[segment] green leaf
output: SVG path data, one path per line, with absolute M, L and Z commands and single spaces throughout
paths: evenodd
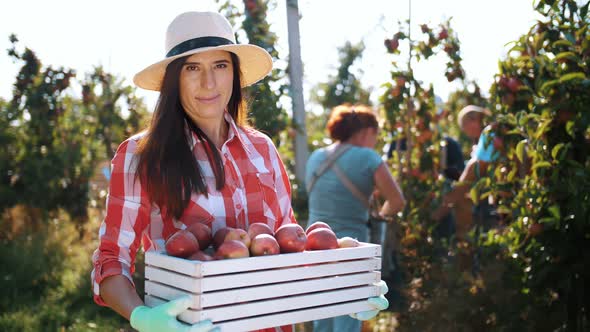
M 573 52 L 569 52 L 562 52 L 556 55 L 555 60 L 556 61 L 563 60 L 567 60 L 576 61 L 577 59 L 576 54 Z M 573 73 L 576 74 L 578 73 Z
M 477 187 L 476 189 L 475 187 L 470 190 L 470 197 L 473 203 L 476 204 L 478 203 L 478 196 L 479 198 Z
M 559 78 L 558 80 L 552 80 L 544 82 L 540 88 L 540 92 L 544 94 L 546 94 L 550 91 L 549 90 L 560 83 L 560 82 Z
M 558 155 L 560 151 L 560 150 L 564 148 L 564 144 L 563 143 L 559 143 L 552 149 L 551 154 L 553 158 L 553 159 L 557 159 L 560 160 L 561 158 L 558 159 Z
M 559 78 L 559 82 L 562 83 L 567 83 L 571 81 L 579 80 L 583 80 L 587 78 L 586 77 L 584 73 L 580 72 L 574 72 L 576 73 L 571 73 L 564 75 Z
M 492 194 L 492 191 L 487 191 L 483 193 L 480 196 L 480 200 L 484 200 L 485 199 Z
M 515 128 L 506 132 L 505 135 L 516 135 L 521 134 L 521 129 L 518 127 Z
M 519 125 L 523 127 L 528 124 L 530 123 L 528 122 L 534 121 L 538 122 L 539 118 L 539 114 L 531 113 L 529 113 L 519 118 Z
M 512 211 L 507 207 L 503 205 L 501 205 L 497 208 L 497 212 L 503 214 L 510 214 Z
M 535 163 L 532 168 L 532 170 L 535 170 L 539 168 L 548 168 L 552 166 L 550 162 L 546 161 L 542 161 Z
M 551 214 L 554 218 L 558 220 L 561 219 L 560 216 L 560 210 L 558 205 L 554 205 L 548 208 L 548 209 Z
M 558 47 L 563 46 L 568 47 L 572 47 L 573 45 L 570 41 L 566 40 L 557 40 L 559 41 L 555 41 L 552 46 L 555 48 Z M 571 53 L 570 51 L 569 53 Z
M 540 139 L 548 130 L 551 123 L 551 121 L 545 120 L 540 125 L 535 134 L 535 139 Z
M 566 124 L 566 131 L 572 138 L 575 137 L 574 129 L 575 123 L 574 121 L 568 121 Z
M 544 217 L 539 220 L 539 223 L 551 223 L 557 220 L 553 217 Z
M 517 167 L 513 167 L 513 168 L 509 173 L 507 176 L 507 181 L 512 182 L 516 176 L 518 171 L 518 169 Z

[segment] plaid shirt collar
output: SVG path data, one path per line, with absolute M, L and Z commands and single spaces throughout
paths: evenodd
M 229 113 L 226 110 L 224 113 L 224 118 L 229 125 L 228 130 L 228 137 L 226 142 L 230 142 L 234 139 L 236 139 L 244 150 L 249 154 L 251 152 L 243 137 L 239 128 Z M 185 120 L 185 130 L 190 133 L 189 140 L 190 138 L 190 143 L 191 151 L 193 151 L 196 145 L 203 142 L 197 137 L 195 133 L 191 131 L 186 119 Z

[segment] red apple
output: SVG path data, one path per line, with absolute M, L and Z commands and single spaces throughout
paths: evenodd
M 214 248 L 216 249 L 224 242 L 226 234 L 233 228 L 229 227 L 225 227 L 221 228 L 214 233 L 213 242 Z
M 319 250 L 334 249 L 339 248 L 338 240 L 334 232 L 329 229 L 323 228 L 318 228 L 308 233 L 308 238 L 306 246 L 306 250 Z
M 267 234 L 273 236 L 274 236 L 274 231 L 267 224 L 263 223 L 260 223 L 256 222 L 258 223 L 253 223 L 249 225 L 248 230 L 247 232 L 250 237 L 251 241 L 252 240 L 258 235 L 263 234 Z
M 212 236 L 210 227 L 205 224 L 199 222 L 195 222 L 186 229 L 189 231 L 196 237 L 199 243 L 201 251 L 205 249 L 211 244 L 212 240 Z
M 296 224 L 287 224 L 280 227 L 276 230 L 275 237 L 280 247 L 281 254 L 282 253 L 301 252 L 305 250 L 305 246 L 307 241 L 306 235 L 304 229 L 300 225 Z
M 223 242 L 225 242 L 231 240 L 236 240 L 240 241 L 244 243 L 246 247 L 249 247 L 251 242 L 251 238 L 250 237 L 246 231 L 242 229 L 232 228 L 226 234 Z
M 168 239 L 165 243 L 165 247 L 167 254 L 173 256 L 178 257 L 185 258 L 198 251 L 199 249 L 199 244 L 197 239 L 192 233 L 185 229 L 178 231 L 168 238 Z
M 506 81 L 506 86 L 511 92 L 515 93 L 519 90 L 522 85 L 522 84 L 517 78 L 511 77 Z
M 210 261 L 214 258 L 202 251 L 198 251 L 194 253 L 187 258 L 189 260 L 206 261 Z
M 493 140 L 493 146 L 496 151 L 500 151 L 503 150 L 504 145 L 503 140 L 501 137 L 494 137 Z
M 399 40 L 395 37 L 392 39 L 386 39 L 384 43 L 388 51 L 388 52 L 393 53 L 398 49 L 399 45 Z
M 501 98 L 502 103 L 507 105 L 512 106 L 515 102 L 516 98 L 514 93 L 513 93 L 507 92 L 509 93 L 504 94 Z
M 535 222 L 529 225 L 528 231 L 531 236 L 535 237 L 539 235 L 543 232 L 544 228 L 544 225 Z
M 559 109 L 557 112 L 557 122 L 562 124 L 566 123 L 571 120 L 575 117 L 575 113 L 573 111 L 566 109 Z
M 214 259 L 227 259 L 238 258 L 249 257 L 249 252 L 248 248 L 243 242 L 236 240 L 227 240 L 222 243 L 217 250 L 214 255 Z
M 405 77 L 401 76 L 395 78 L 396 84 L 397 86 L 401 87 L 405 87 L 406 81 Z
M 319 228 L 326 228 L 330 230 L 331 230 L 331 228 L 327 223 L 320 221 L 315 221 L 315 222 L 308 226 L 305 232 L 307 234 L 313 230 Z
M 250 252 L 252 256 L 276 255 L 280 253 L 280 247 L 276 239 L 272 235 L 266 234 L 260 234 L 252 239 L 250 247 Z

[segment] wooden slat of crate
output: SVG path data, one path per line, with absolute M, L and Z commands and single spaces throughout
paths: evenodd
M 293 266 L 307 264 L 313 264 L 334 261 L 351 260 L 372 257 L 381 256 L 381 246 L 369 243 L 361 243 L 361 246 L 353 248 L 344 248 L 328 250 L 310 251 L 295 253 L 234 259 L 228 264 L 226 260 L 202 262 L 198 261 L 192 261 L 167 255 L 162 253 L 151 251 L 146 252 L 145 257 L 145 261 L 146 265 L 158 266 L 165 269 L 172 270 L 195 277 L 239 272 Z
M 193 323 L 208 319 L 216 322 L 235 319 L 262 315 L 326 305 L 364 299 L 380 295 L 380 287 L 375 285 L 366 285 L 351 288 L 278 298 L 245 303 L 208 308 L 200 310 L 189 310 L 179 317 L 188 323 Z M 145 301 L 148 306 L 153 306 L 162 302 L 157 302 L 155 297 L 146 294 Z
M 221 332 L 236 332 L 256 330 L 261 329 L 278 326 L 289 325 L 309 321 L 351 314 L 374 309 L 365 298 L 362 300 L 335 304 L 291 311 L 241 319 L 217 322 L 213 325 L 220 328 Z M 149 306 L 155 306 L 166 302 L 158 298 L 148 297 Z M 185 312 L 179 315 L 179 319 L 190 324 L 195 324 L 185 317 L 189 312 Z
M 317 308 L 297 310 L 283 313 L 267 315 L 258 317 L 241 319 L 237 320 L 222 322 L 214 325 L 220 327 L 221 332 L 234 332 L 249 331 L 271 327 L 289 325 L 309 321 L 322 319 L 350 314 L 375 309 L 365 300 L 357 301 L 339 304 L 317 307 Z
M 179 297 L 183 295 L 191 295 L 193 302 L 190 308 L 198 310 L 203 308 L 258 300 L 269 298 L 268 293 L 273 295 L 269 297 L 281 297 L 304 293 L 309 293 L 318 291 L 363 285 L 373 284 L 380 280 L 380 272 L 376 271 L 371 271 L 346 275 L 326 277 L 322 278 L 288 282 L 259 286 L 217 291 L 204 293 L 199 295 L 183 290 L 163 284 L 146 280 L 145 287 L 146 294 L 152 295 L 162 299 L 171 300 Z
M 173 286 L 193 293 L 200 294 L 205 292 L 223 289 L 243 287 L 274 283 L 294 280 L 298 280 L 353 273 L 367 271 L 380 270 L 381 264 L 381 259 L 374 257 L 372 258 L 350 261 L 346 261 L 306 266 L 301 266 L 282 268 L 270 270 L 247 272 L 224 275 L 216 275 L 208 277 L 196 278 L 151 266 L 146 266 L 145 271 L 145 277 L 146 279 Z M 231 265 L 234 261 L 238 261 L 241 259 L 225 260 L 224 264 Z

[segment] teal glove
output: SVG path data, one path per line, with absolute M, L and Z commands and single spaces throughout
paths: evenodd
M 354 313 L 349 315 L 351 317 L 363 321 L 368 320 L 376 316 L 380 311 L 388 308 L 389 304 L 388 300 L 384 296 L 388 291 L 388 287 L 386 283 L 382 280 L 376 285 L 380 285 L 381 295 L 377 297 L 368 298 L 368 302 L 376 309 L 375 310 L 371 310 L 358 313 Z
M 184 324 L 177 320 L 176 316 L 188 309 L 191 303 L 191 296 L 184 296 L 152 308 L 145 306 L 137 306 L 132 312 L 130 318 L 130 323 L 132 327 L 141 332 L 208 332 L 219 331 L 219 328 L 213 328 L 213 323 L 209 320 L 202 321 L 192 325 Z

